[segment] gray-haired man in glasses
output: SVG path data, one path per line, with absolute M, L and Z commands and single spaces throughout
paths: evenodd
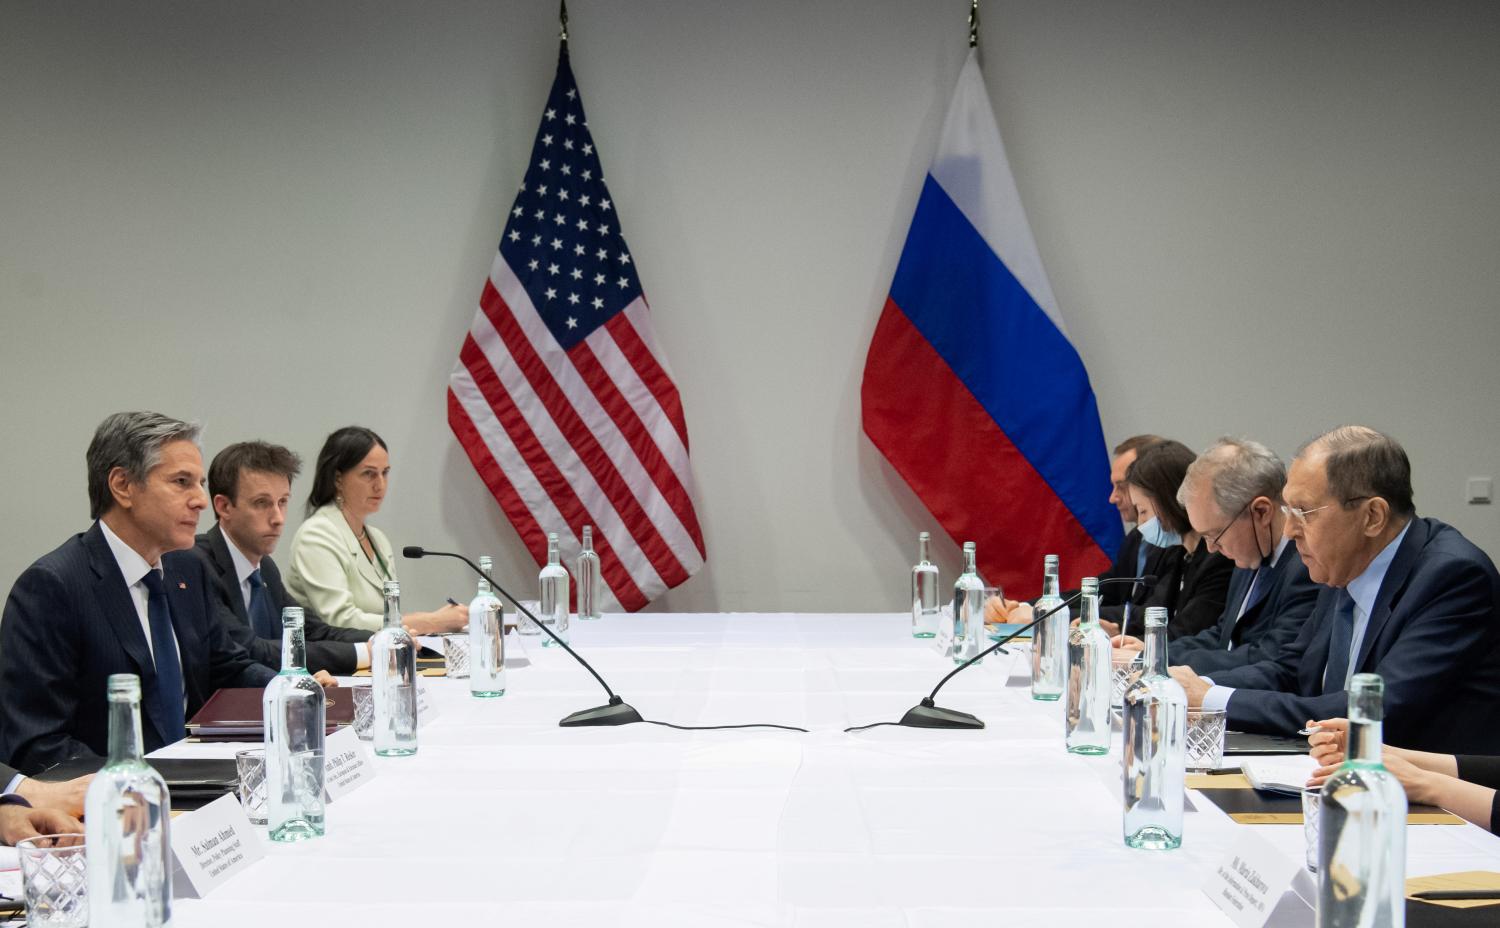
M 1193 525 L 1206 541 L 1209 550 L 1233 559 L 1236 568 L 1231 577 L 1223 612 L 1214 626 L 1170 643 L 1170 663 L 1184 665 L 1203 675 L 1272 658 L 1298 637 L 1323 587 L 1313 582 L 1288 533 L 1282 503 L 1287 469 L 1274 452 L 1256 441 L 1223 437 L 1201 453 L 1188 469 L 1177 495 Z M 1116 647 L 1133 650 L 1143 647 L 1137 638 L 1116 639 Z
M 1414 514 L 1409 459 L 1398 442 L 1372 428 L 1352 426 L 1331 430 L 1306 445 L 1293 461 L 1285 491 L 1284 525 L 1315 581 L 1326 586 L 1298 637 L 1273 658 L 1203 677 L 1184 666 L 1171 671 L 1188 692 L 1190 705 L 1226 708 L 1231 729 L 1292 735 L 1306 722 L 1345 715 L 1348 679 L 1356 672 L 1381 674 L 1385 682 L 1385 739 L 1390 743 L 1414 749 L 1452 753 L 1500 753 L 1500 604 L 1500 576 L 1492 560 L 1449 525 Z

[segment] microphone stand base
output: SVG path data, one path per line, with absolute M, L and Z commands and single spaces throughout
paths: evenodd
M 560 727 L 589 727 L 616 726 L 643 722 L 642 718 L 636 710 L 616 696 L 607 705 L 575 712 L 562 719 L 559 723 Z
M 982 729 L 986 726 L 977 716 L 967 713 L 935 706 L 929 699 L 907 711 L 899 724 L 906 727 L 937 729 Z

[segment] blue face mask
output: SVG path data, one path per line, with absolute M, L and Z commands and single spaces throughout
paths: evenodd
M 1137 527 L 1146 543 L 1161 548 L 1166 548 L 1182 544 L 1182 536 L 1178 533 L 1167 530 L 1163 527 L 1158 518 L 1154 516 Z

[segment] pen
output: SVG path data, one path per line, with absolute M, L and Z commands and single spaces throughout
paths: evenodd
M 456 606 L 460 606 L 461 604 L 455 600 L 450 597 L 448 597 L 446 601 L 450 604 Z
M 1302 736 L 1309 736 L 1313 734 L 1320 733 L 1325 729 L 1315 726 L 1314 727 L 1306 728 L 1299 730 L 1298 734 Z
M 1239 767 L 1229 767 L 1231 768 L 1213 769 L 1206 771 L 1207 775 L 1220 775 L 1237 774 L 1242 773 L 1242 769 Z
M 1411 898 L 1427 901 L 1447 901 L 1500 899 L 1500 889 L 1474 889 L 1472 890 L 1436 890 L 1424 891 L 1412 894 Z

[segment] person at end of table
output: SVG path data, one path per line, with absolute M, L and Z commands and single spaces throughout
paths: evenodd
M 1500 835 L 1500 755 L 1457 755 L 1409 750 L 1384 744 L 1382 748 L 1382 764 L 1398 778 L 1411 802 L 1441 807 L 1479 826 Z M 1307 788 L 1319 788 L 1344 762 L 1348 728 L 1348 719 L 1338 718 L 1308 722 L 1310 754 L 1319 765 L 1307 782 Z
M 1313 580 L 1326 586 L 1297 638 L 1272 658 L 1203 676 L 1182 665 L 1169 670 L 1187 692 L 1190 707 L 1224 708 L 1232 730 L 1292 736 L 1307 718 L 1334 718 L 1346 709 L 1348 682 L 1354 673 L 1377 673 L 1385 680 L 1384 731 L 1391 741 L 1418 750 L 1448 753 L 1500 753 L 1500 576 L 1490 558 L 1450 526 L 1414 512 L 1409 459 L 1399 442 L 1373 429 L 1350 425 L 1329 431 L 1305 446 L 1292 462 L 1284 495 L 1286 526 Z
M 309 515 L 294 535 L 286 584 L 287 590 L 326 622 L 336 626 L 376 631 L 383 625 L 383 582 L 397 579 L 392 548 L 385 535 L 367 520 L 381 509 L 389 488 L 390 466 L 387 444 L 372 430 L 354 425 L 331 432 L 319 453 L 307 505 Z M 411 635 L 435 635 L 459 631 L 468 626 L 468 607 L 450 603 L 433 612 L 403 612 L 403 624 Z
M 221 607 L 219 614 L 231 638 L 247 649 L 254 659 L 274 670 L 281 669 L 283 639 L 281 618 L 284 608 L 298 605 L 287 592 L 272 556 L 285 523 L 293 479 L 300 471 L 300 458 L 287 448 L 258 441 L 233 443 L 216 454 L 208 470 L 208 486 L 217 522 L 210 530 L 197 536 L 195 550 L 215 584 Z M 331 626 L 309 609 L 304 616 L 307 668 L 324 686 L 337 686 L 331 674 L 348 675 L 369 666 L 369 630 Z
M 1113 448 L 1110 473 L 1111 489 L 1108 501 L 1117 508 L 1127 531 L 1111 567 L 1099 575 L 1099 579 L 1140 576 L 1146 573 L 1147 561 L 1159 555 L 1159 551 L 1144 543 L 1136 524 L 1137 510 L 1128 490 L 1126 474 L 1142 449 L 1166 440 L 1154 434 L 1140 434 L 1125 439 Z M 1034 618 L 1033 603 L 992 597 L 986 601 L 985 618 L 988 623 L 1028 624 Z M 1124 584 L 1105 584 L 1099 591 L 1101 606 L 1118 606 L 1125 603 L 1132 589 Z M 1069 590 L 1062 593 L 1064 598 L 1074 595 L 1078 590 Z
M 142 688 L 142 739 L 148 752 L 184 738 L 188 719 L 221 687 L 264 687 L 275 675 L 228 638 L 216 616 L 217 600 L 201 563 L 191 552 L 198 519 L 207 502 L 197 426 L 151 412 L 111 414 L 97 428 L 86 452 L 87 487 L 93 526 L 68 540 L 21 572 L 8 595 L 0 628 L 0 759 L 30 774 L 77 756 L 105 756 L 108 745 L 107 678 L 120 672 L 139 676 Z
M 1287 468 L 1271 450 L 1258 442 L 1225 437 L 1206 449 L 1190 466 L 1179 490 L 1179 500 L 1211 551 L 1223 554 L 1235 563 L 1224 606 L 1216 624 L 1190 636 L 1177 638 L 1169 646 L 1171 663 L 1185 665 L 1201 674 L 1252 663 L 1270 657 L 1295 638 L 1313 609 L 1321 587 L 1310 579 L 1306 566 L 1285 531 L 1285 517 L 1281 511 Z M 1140 651 L 1144 646 L 1136 637 L 1114 639 L 1117 648 Z

